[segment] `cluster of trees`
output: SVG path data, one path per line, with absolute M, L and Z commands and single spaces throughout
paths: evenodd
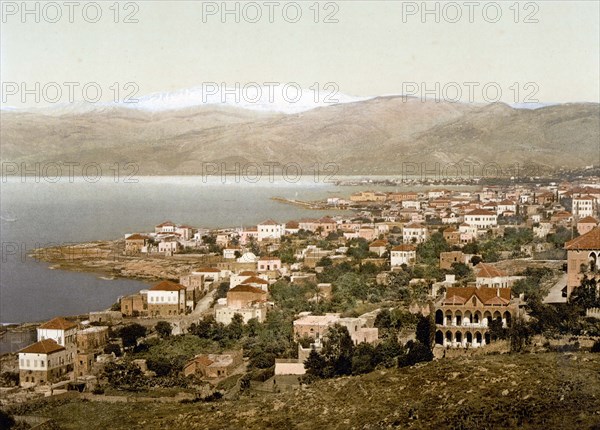
M 354 344 L 346 327 L 336 324 L 328 329 L 321 351 L 312 350 L 305 362 L 306 373 L 305 382 L 311 382 L 317 379 L 330 378 L 347 375 L 356 375 L 370 372 L 379 367 L 410 366 L 420 362 L 433 360 L 432 348 L 434 331 L 430 318 L 420 317 L 417 323 L 416 332 L 416 340 L 412 340 L 403 345 L 399 343 L 396 329 L 389 327 L 381 342 L 376 345 L 366 343 Z M 379 319 L 380 323 L 388 318 L 388 313 L 384 313 Z
M 188 330 L 190 333 L 204 339 L 207 339 L 218 342 L 223 347 L 229 347 L 234 342 L 239 340 L 244 333 L 244 326 L 243 317 L 239 314 L 235 314 L 232 318 L 231 323 L 227 326 L 222 323 L 218 323 L 212 315 L 208 315 L 196 323 L 192 323 Z
M 598 291 L 598 284 L 596 280 L 584 277 L 580 286 L 574 289 L 568 303 L 560 305 L 547 305 L 542 302 L 541 295 L 536 291 L 526 295 L 527 310 L 531 318 L 527 325 L 532 334 L 543 334 L 549 337 L 568 334 L 575 335 L 587 334 L 592 335 L 600 335 L 600 322 L 593 318 L 585 318 L 586 309 L 600 306 L 600 295 Z
M 137 345 L 138 339 L 145 337 L 147 333 L 147 329 L 143 326 L 137 323 L 133 323 L 125 326 L 118 330 L 119 331 L 115 334 L 122 339 L 123 347 L 126 348 L 134 347 Z

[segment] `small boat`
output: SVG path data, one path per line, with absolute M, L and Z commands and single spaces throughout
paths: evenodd
M 116 278 L 113 276 L 100 276 L 99 279 L 106 280 L 113 280 Z

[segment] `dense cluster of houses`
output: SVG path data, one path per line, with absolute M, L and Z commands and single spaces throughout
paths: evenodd
M 387 275 L 418 263 L 418 246 L 429 239 L 433 233 L 440 232 L 454 250 L 440 254 L 439 267 L 450 271 L 458 262 L 474 270 L 475 281 L 458 283 L 454 274 L 439 282 L 417 279 L 410 281 L 427 283 L 436 326 L 435 343 L 444 347 L 477 348 L 492 342 L 491 325 L 494 320 L 507 327 L 522 312 L 523 302 L 511 294 L 511 287 L 518 278 L 483 260 L 481 256 L 465 252 L 464 245 L 489 235 L 500 235 L 508 227 L 524 227 L 532 229 L 534 236 L 544 239 L 561 227 L 574 228 L 579 235 L 566 243 L 567 259 L 566 296 L 579 285 L 582 276 L 600 276 L 600 227 L 597 218 L 600 213 L 600 188 L 589 185 L 551 184 L 543 187 L 520 185 L 502 187 L 488 186 L 475 191 L 432 190 L 419 192 L 388 192 L 364 191 L 352 194 L 349 200 L 330 198 L 327 203 L 337 206 L 348 206 L 356 210 L 340 215 L 280 222 L 270 219 L 251 227 L 215 230 L 200 229 L 167 221 L 155 226 L 154 232 L 129 234 L 125 238 L 125 254 L 157 253 L 171 256 L 187 248 L 205 249 L 208 238 L 220 251 L 210 263 L 180 277 L 178 281 L 166 280 L 138 293 L 120 298 L 120 316 L 177 319 L 193 311 L 202 298 L 225 282 L 230 284 L 226 296 L 218 299 L 213 309 L 215 321 L 228 325 L 237 313 L 246 323 L 253 318 L 262 323 L 273 306 L 269 294 L 271 285 L 284 277 L 294 284 L 308 281 L 317 285 L 314 300 L 327 300 L 332 294 L 332 284 L 317 284 L 317 273 L 323 270 L 323 258 L 331 264 L 348 261 L 353 238 L 367 240 L 369 254 L 365 260 L 382 267 L 376 282 L 385 284 Z M 19 365 L 22 385 L 48 383 L 59 379 L 70 372 L 81 377 L 92 372 L 99 349 L 106 342 L 107 328 L 102 326 L 84 327 L 58 318 L 38 327 L 38 342 L 19 352 Z M 337 314 L 315 315 L 301 313 L 293 323 L 295 339 L 309 338 L 311 347 L 299 346 L 298 359 L 277 359 L 275 375 L 298 375 L 304 373 L 303 361 L 313 349 L 319 350 L 329 327 L 337 323 L 347 328 L 354 343 L 377 343 L 379 334 L 370 315 L 346 319 Z M 214 378 L 227 376 L 241 364 L 241 352 L 230 351 L 221 355 L 199 354 L 186 364 L 185 373 Z M 278 253 L 284 239 L 297 245 L 293 258 L 282 260 Z M 301 232 L 309 232 L 329 242 L 327 248 L 303 242 Z M 536 251 L 544 251 L 547 244 L 540 240 Z M 528 255 L 535 250 L 530 248 L 521 250 Z

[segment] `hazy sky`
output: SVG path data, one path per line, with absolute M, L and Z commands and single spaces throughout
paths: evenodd
M 342 93 L 361 96 L 433 91 L 432 96 L 454 98 L 458 87 L 467 99 L 470 81 L 475 100 L 482 101 L 482 85 L 492 83 L 488 97 L 493 98 L 495 89 L 500 89 L 503 102 L 523 102 L 527 95 L 542 102 L 599 101 L 600 50 L 599 1 L 544 1 L 521 3 L 514 7 L 514 2 L 474 2 L 472 19 L 470 23 L 468 2 L 427 2 L 428 9 L 439 8 L 439 23 L 434 13 L 421 17 L 422 2 L 366 1 L 321 2 L 316 24 L 314 2 L 256 2 L 252 4 L 227 2 L 228 9 L 239 8 L 239 23 L 234 13 L 222 16 L 222 2 L 137 1 L 120 3 L 117 24 L 111 2 L 99 2 L 102 17 L 95 23 L 96 8 L 85 1 L 79 2 L 69 23 L 69 6 L 59 1 L 50 6 L 43 2 L 28 2 L 28 8 L 40 11 L 24 15 L 19 2 L 2 2 L 1 77 L 3 85 L 3 105 L 22 107 L 21 96 L 10 83 L 24 84 L 29 89 L 55 82 L 64 90 L 62 101 L 66 101 L 68 88 L 63 82 L 96 83 L 101 88 L 104 100 L 112 99 L 111 84 L 133 82 L 137 85 L 136 95 L 198 86 L 206 82 L 224 83 L 231 87 L 237 83 L 294 82 L 305 88 L 317 83 L 335 82 Z M 33 95 L 27 97 L 25 106 L 45 105 L 53 93 L 49 92 L 36 103 Z M 122 22 L 130 12 L 137 23 Z M 80 87 L 74 90 L 75 98 L 82 99 Z M 336 22 L 323 23 L 329 13 Z M 294 23 L 296 16 L 298 9 L 303 15 Z M 121 88 L 120 100 L 128 93 Z M 274 12 L 271 23 L 269 15 L 271 6 Z

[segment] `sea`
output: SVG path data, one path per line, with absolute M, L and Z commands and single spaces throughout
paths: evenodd
M 103 178 L 93 182 L 80 177 L 62 178 L 56 182 L 50 182 L 42 178 L 7 177 L 0 183 L 0 237 L 2 245 L 0 277 L 0 322 L 4 324 L 40 321 L 63 315 L 75 315 L 110 307 L 119 297 L 149 287 L 144 282 L 124 279 L 104 279 L 95 274 L 55 270 L 48 264 L 37 261 L 26 254 L 34 248 L 98 240 L 110 240 L 120 238 L 129 233 L 153 231 L 155 225 L 165 220 L 205 228 L 249 226 L 269 218 L 283 222 L 302 217 L 315 217 L 335 213 L 335 211 L 316 211 L 273 201 L 274 196 L 312 200 L 320 199 L 341 192 L 334 184 L 305 179 L 293 183 L 275 179 L 256 182 L 223 180 L 219 177 L 171 177 Z

